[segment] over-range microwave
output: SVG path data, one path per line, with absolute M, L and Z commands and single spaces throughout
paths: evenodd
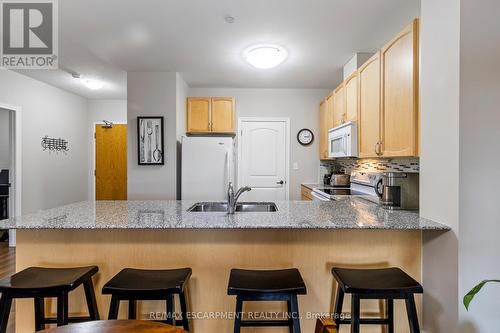
M 358 139 L 357 126 L 355 122 L 348 122 L 329 130 L 328 140 L 329 138 L 328 149 L 330 158 L 345 157 L 358 157 Z

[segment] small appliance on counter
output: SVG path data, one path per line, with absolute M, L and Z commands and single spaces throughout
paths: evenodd
M 392 210 L 400 209 L 405 210 L 419 210 L 419 173 L 410 173 L 388 172 L 383 174 L 381 186 L 381 190 L 377 191 L 380 198 L 380 203 L 384 208 Z
M 350 187 L 350 179 L 351 175 L 350 174 L 342 173 L 333 173 L 330 178 L 330 185 L 336 187 Z
M 330 184 L 332 173 L 328 173 L 323 176 L 323 185 L 330 185 Z

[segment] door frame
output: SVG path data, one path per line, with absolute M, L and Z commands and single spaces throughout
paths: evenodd
M 90 197 L 91 201 L 95 201 L 96 183 L 95 171 L 96 169 L 96 133 L 95 131 L 96 125 L 105 125 L 105 123 L 103 122 L 94 122 L 92 126 L 92 133 L 93 137 L 92 138 L 93 142 L 92 149 L 92 170 L 90 170 L 90 174 L 92 181 L 91 180 L 92 188 L 90 191 Z M 127 125 L 129 124 L 126 122 L 112 122 L 113 125 Z M 128 135 L 128 126 L 127 127 L 127 137 Z M 128 151 L 128 146 L 127 148 L 127 153 Z M 127 159 L 127 164 L 128 162 L 128 157 Z M 127 183 L 127 188 L 128 186 L 128 181 Z
M 12 208 L 12 212 L 11 216 L 18 216 L 22 215 L 22 108 L 18 106 L 0 103 L 0 108 L 10 111 L 12 116 L 10 120 L 10 128 L 12 132 L 10 135 L 12 141 L 10 142 L 11 154 L 11 170 L 13 170 L 13 186 L 11 189 L 15 193 L 9 198 L 12 198 L 10 202 L 10 208 Z M 9 247 L 16 247 L 16 235 L 15 230 L 9 230 Z
M 289 200 L 290 180 L 290 118 L 286 117 L 239 117 L 238 120 L 237 138 L 238 144 L 237 159 L 238 163 L 237 170 L 238 187 L 242 182 L 242 176 L 241 168 L 242 162 L 241 158 L 242 144 L 241 135 L 242 137 L 242 126 L 243 122 L 285 122 L 285 189 L 285 200 Z

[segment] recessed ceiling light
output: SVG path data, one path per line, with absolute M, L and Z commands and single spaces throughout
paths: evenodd
M 266 44 L 264 45 L 255 45 L 248 48 L 243 52 L 243 57 L 248 63 L 257 68 L 262 69 L 269 69 L 277 66 L 283 62 L 288 56 L 288 52 L 282 47 L 276 45 Z
M 102 88 L 103 86 L 103 82 L 97 80 L 89 79 L 84 79 L 83 82 L 84 85 L 88 88 L 92 90 L 98 90 Z
M 224 18 L 224 20 L 227 21 L 225 22 L 230 24 L 234 23 L 235 19 L 235 18 L 229 15 L 226 15 Z

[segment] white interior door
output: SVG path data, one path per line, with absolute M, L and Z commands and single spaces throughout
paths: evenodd
M 250 201 L 265 201 L 288 200 L 288 194 L 288 124 L 288 120 L 243 120 L 240 122 L 239 141 L 239 186 L 249 186 L 253 190 L 242 195 L 241 200 Z

